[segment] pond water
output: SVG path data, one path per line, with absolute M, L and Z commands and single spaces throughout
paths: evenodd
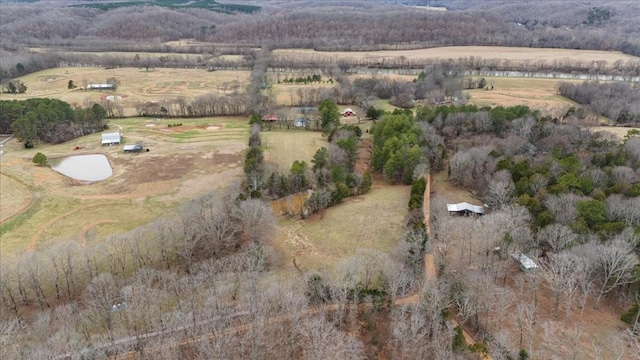
M 114 173 L 106 156 L 101 154 L 93 154 L 91 155 L 79 155 L 53 159 L 50 159 L 51 168 L 62 174 L 77 180 L 88 181 L 100 181 L 109 178 Z

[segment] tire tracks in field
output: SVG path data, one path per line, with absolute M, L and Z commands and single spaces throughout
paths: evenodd
M 75 214 L 81 211 L 97 207 L 100 207 L 116 205 L 125 205 L 129 202 L 114 202 L 116 203 L 104 204 L 93 204 L 85 205 L 59 215 L 51 219 L 45 223 L 39 226 L 36 231 L 31 237 L 28 245 L 27 246 L 27 251 L 30 252 L 34 251 L 38 242 L 42 235 L 46 230 L 50 228 L 57 222 L 67 217 Z
M 0 173 L 2 176 L 6 176 L 11 179 L 23 185 L 27 188 L 28 195 L 18 208 L 14 213 L 6 217 L 2 217 L 0 214 L 0 224 L 5 223 L 13 219 L 27 210 L 35 204 L 36 198 L 35 192 L 31 186 L 25 183 L 21 180 L 11 175 L 4 173 Z

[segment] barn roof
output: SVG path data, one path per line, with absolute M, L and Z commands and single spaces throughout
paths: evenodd
M 138 144 L 133 144 L 135 145 L 125 145 L 123 148 L 124 151 L 129 151 L 142 150 L 142 145 Z
M 102 144 L 113 143 L 118 143 L 121 141 L 122 137 L 120 133 L 118 132 L 113 132 L 111 133 L 102 133 L 101 136 L 102 140 Z
M 466 202 L 461 202 L 463 203 L 453 204 L 447 204 L 447 210 L 451 212 L 469 211 L 473 212 L 477 214 L 485 214 L 484 207 L 480 206 L 473 205 Z

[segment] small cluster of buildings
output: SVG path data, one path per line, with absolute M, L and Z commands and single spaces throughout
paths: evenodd
M 447 209 L 450 215 L 469 216 L 480 216 L 485 214 L 485 206 L 480 206 L 471 204 L 466 202 L 454 204 L 447 204 Z M 517 254 L 512 254 L 513 259 L 515 260 L 519 268 L 524 272 L 529 272 L 534 271 L 539 269 L 539 267 L 534 260 L 530 258 L 524 254 L 520 253 L 515 253 Z
M 122 141 L 122 134 L 119 132 L 111 132 L 107 133 L 101 133 L 101 146 L 107 146 L 120 145 Z M 127 153 L 135 153 L 143 151 L 143 146 L 140 144 L 134 144 L 130 145 L 125 145 L 122 150 Z

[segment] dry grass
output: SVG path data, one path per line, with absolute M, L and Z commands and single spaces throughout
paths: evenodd
M 474 56 L 472 57 L 487 59 L 509 60 L 516 63 L 543 61 L 551 63 L 555 60 L 564 60 L 579 61 L 583 63 L 594 61 L 605 61 L 610 65 L 617 60 L 639 60 L 635 57 L 618 52 L 596 51 L 592 50 L 548 49 L 516 47 L 482 46 L 454 46 L 425 49 L 411 50 L 398 50 L 358 52 L 321 52 L 309 49 L 282 49 L 274 50 L 274 54 L 301 55 L 305 57 L 340 58 L 346 59 L 350 58 L 357 59 L 365 58 L 382 59 L 395 59 L 404 56 L 406 60 L 431 59 L 455 59 Z
M 489 85 L 493 85 L 493 90 L 478 89 L 468 90 L 464 91 L 471 96 L 470 103 L 480 106 L 502 106 L 506 107 L 520 105 L 525 105 L 533 109 L 538 110 L 546 114 L 554 114 L 560 109 L 565 109 L 576 104 L 572 101 L 562 96 L 557 94 L 557 89 L 559 80 L 551 79 L 519 78 L 485 77 L 485 79 Z
M 304 161 L 311 166 L 311 160 L 316 151 L 322 147 L 328 147 L 327 139 L 323 137 L 321 132 L 316 132 L 294 129 L 296 130 L 284 130 L 262 131 L 262 142 L 264 149 L 265 161 L 277 168 L 281 171 L 287 173 L 295 160 Z
M 268 92 L 270 97 L 271 97 L 275 100 L 276 104 L 284 106 L 292 106 L 298 103 L 299 99 L 298 93 L 299 89 L 304 91 L 308 89 L 320 88 L 324 89 L 327 88 L 340 87 L 337 83 L 333 83 L 323 82 L 325 83 L 301 84 L 274 84 Z
M 368 248 L 375 249 L 385 252 L 390 252 L 398 241 L 404 230 L 404 217 L 407 212 L 407 205 L 409 198 L 409 186 L 374 186 L 373 190 L 364 196 L 350 198 L 344 203 L 328 209 L 322 218 L 318 216 L 305 220 L 281 220 L 280 225 L 280 232 L 277 238 L 278 247 L 283 250 L 287 258 L 295 258 L 298 266 L 303 269 L 311 269 L 330 268 L 338 261 L 354 254 L 358 248 Z
M 604 131 L 612 133 L 622 141 L 623 140 L 625 135 L 627 135 L 628 131 L 632 130 L 633 129 L 640 130 L 640 127 L 625 127 L 605 126 L 592 126 L 594 127 L 590 127 L 590 130 L 594 132 L 600 131 Z
M 0 223 L 22 211 L 31 203 L 33 197 L 33 193 L 29 187 L 18 180 L 7 175 L 0 173 Z
M 163 215 L 185 201 L 206 192 L 238 182 L 242 177 L 242 154 L 248 138 L 248 123 L 246 118 L 223 118 L 179 119 L 183 126 L 168 128 L 166 122 L 177 122 L 174 118 L 157 122 L 147 119 L 133 118 L 113 121 L 110 127 L 121 129 L 126 143 L 141 142 L 151 150 L 138 155 L 123 154 L 121 146 L 100 147 L 100 134 L 89 135 L 70 142 L 56 145 L 41 145 L 34 149 L 25 149 L 15 139 L 4 144 L 5 153 L 0 158 L 2 181 L 2 210 L 4 219 L 4 207 L 25 202 L 30 192 L 34 193 L 34 204 L 12 218 L 1 223 L 2 239 L 0 246 L 0 259 L 27 249 L 35 249 L 50 243 L 65 240 L 75 240 L 83 244 L 104 239 L 108 235 L 132 229 Z M 98 153 L 107 155 L 115 174 L 105 181 L 84 184 L 64 176 L 49 168 L 37 166 L 30 161 L 36 152 L 41 152 L 50 157 Z M 81 146 L 82 150 L 72 151 L 73 146 Z M 4 181 L 10 178 L 21 179 L 22 183 L 10 180 Z
M 118 68 L 112 69 L 81 67 L 66 67 L 45 70 L 23 76 L 19 79 L 27 85 L 27 92 L 23 94 L 1 94 L 0 99 L 22 99 L 38 97 L 42 97 L 59 99 L 78 106 L 85 106 L 100 102 L 110 95 L 116 95 L 122 98 L 116 102 L 123 107 L 125 116 L 136 116 L 135 105 L 142 102 L 153 102 L 162 103 L 167 100 L 182 97 L 189 101 L 200 95 L 215 93 L 223 95 L 232 91 L 230 85 L 235 82 L 239 89 L 244 89 L 249 80 L 250 73 L 246 71 L 222 71 L 208 72 L 204 70 L 192 69 L 178 69 L 158 68 L 149 70 L 134 68 Z M 85 91 L 80 89 L 86 83 L 103 83 L 110 78 L 114 78 L 120 83 L 116 91 Z M 73 80 L 78 89 L 68 90 L 68 80 Z M 225 91 L 225 83 L 228 87 Z

